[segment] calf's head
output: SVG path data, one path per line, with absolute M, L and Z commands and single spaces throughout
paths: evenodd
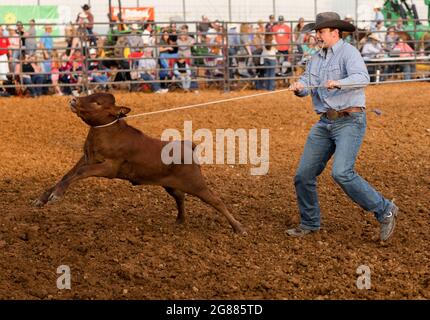
M 112 94 L 106 93 L 97 93 L 83 97 L 76 97 L 72 98 L 69 104 L 72 112 L 76 113 L 84 122 L 91 126 L 105 125 L 115 120 L 127 116 L 125 115 L 131 111 L 130 107 L 118 106 L 115 103 L 115 98 Z

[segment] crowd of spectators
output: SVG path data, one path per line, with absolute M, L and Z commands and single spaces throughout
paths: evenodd
M 91 83 L 101 90 L 108 90 L 117 82 L 137 83 L 133 90 L 147 90 L 161 94 L 177 88 L 198 92 L 198 78 L 220 83 L 227 78 L 232 81 L 251 81 L 257 90 L 276 90 L 276 79 L 283 79 L 294 74 L 294 66 L 303 67 L 319 49 L 315 34 L 301 32 L 306 21 L 300 17 L 296 23 L 286 22 L 283 16 L 270 15 L 267 23 L 260 19 L 257 23 L 243 23 L 236 25 L 212 21 L 205 15 L 195 27 L 195 31 L 190 32 L 188 24 L 179 25 L 173 22 L 165 26 L 159 26 L 152 21 L 134 22 L 127 26 L 121 35 L 117 35 L 116 51 L 102 44 L 102 37 L 93 32 L 94 18 L 88 5 L 84 5 L 74 24 L 66 28 L 65 39 L 52 37 L 52 25 L 45 25 L 43 35 L 36 37 L 36 23 L 33 18 L 25 26 L 19 21 L 16 25 L 0 26 L 0 94 L 24 94 L 35 97 L 45 94 L 67 95 Z M 355 34 L 345 34 L 343 39 L 357 46 L 366 60 L 390 56 L 409 57 L 414 55 L 414 49 L 399 35 L 403 30 L 404 20 L 400 19 L 387 29 L 379 7 L 375 6 L 375 19 L 363 38 L 359 39 Z M 385 75 L 399 71 L 405 73 L 405 79 L 410 79 L 414 71 L 414 63 L 405 63 L 397 67 L 368 65 L 373 82 L 377 71 Z M 353 23 L 352 17 L 348 14 L 344 19 Z M 62 41 L 63 45 L 56 45 Z

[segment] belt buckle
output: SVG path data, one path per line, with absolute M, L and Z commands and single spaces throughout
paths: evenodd
M 336 120 L 339 116 L 338 112 L 337 111 L 333 109 L 329 109 L 326 113 L 327 118 L 330 120 Z

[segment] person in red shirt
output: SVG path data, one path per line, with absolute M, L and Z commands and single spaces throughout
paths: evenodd
M 7 75 L 9 71 L 8 50 L 10 43 L 8 38 L 4 36 L 4 27 L 0 25 L 0 84 L 4 83 L 3 82 L 3 81 L 7 81 Z
M 279 16 L 278 20 L 278 24 L 272 27 L 272 32 L 274 32 L 275 40 L 277 44 L 276 49 L 277 47 L 279 58 L 279 63 L 281 66 L 281 74 L 282 72 L 282 64 L 289 61 L 288 55 L 290 51 L 291 35 L 291 29 L 284 21 L 284 16 Z

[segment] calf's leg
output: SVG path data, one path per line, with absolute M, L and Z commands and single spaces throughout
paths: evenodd
M 76 181 L 90 177 L 98 177 L 115 178 L 116 171 L 113 165 L 110 161 L 104 161 L 103 163 L 91 164 L 85 164 L 77 168 L 73 174 L 71 174 L 66 178 L 61 180 L 53 189 L 51 193 L 48 197 L 48 201 L 56 201 L 60 199 L 64 194 L 69 186 Z
M 183 192 L 179 190 L 172 188 L 168 187 L 164 187 L 164 188 L 175 200 L 177 205 L 178 213 L 176 221 L 177 224 L 182 224 L 185 220 L 184 200 L 185 196 Z
M 85 158 L 83 155 L 80 159 L 70 171 L 65 175 L 63 177 L 57 184 L 53 186 L 48 189 L 37 199 L 33 201 L 33 205 L 37 207 L 41 207 L 46 204 L 49 200 L 50 195 L 51 195 L 54 190 L 58 185 L 60 183 L 71 177 L 71 176 L 75 174 L 78 169 L 85 164 Z
M 246 230 L 244 228 L 233 216 L 229 211 L 219 196 L 208 188 L 204 179 L 198 166 L 191 167 L 183 167 L 183 170 L 169 177 L 169 183 L 165 183 L 172 188 L 177 189 L 183 192 L 196 196 L 206 203 L 210 205 L 226 217 L 233 229 L 237 233 L 246 234 Z

